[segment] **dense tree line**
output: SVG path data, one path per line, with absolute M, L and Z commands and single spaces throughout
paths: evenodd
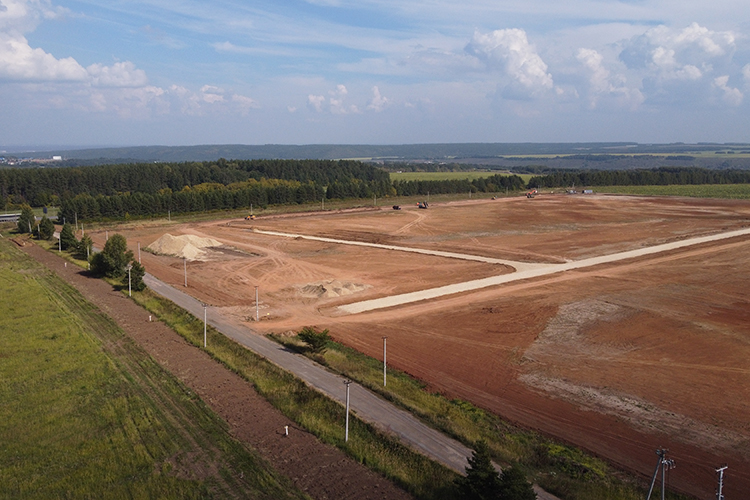
M 111 196 L 82 194 L 62 200 L 58 216 L 67 221 L 107 218 L 112 219 L 147 216 L 171 213 L 176 214 L 203 211 L 240 209 L 253 206 L 262 207 L 277 204 L 298 204 L 319 201 L 326 195 L 323 187 L 313 182 L 302 183 L 297 181 L 265 180 L 258 181 L 252 180 L 226 186 L 218 183 L 204 184 L 174 192 L 168 189 L 163 189 L 156 193 L 135 193 L 116 194 Z
M 545 175 L 532 177 L 527 184 L 528 188 L 547 187 L 588 186 L 641 185 L 689 185 L 712 184 L 735 184 L 750 183 L 750 170 L 712 170 L 696 168 L 671 168 L 665 167 L 657 169 L 648 169 L 609 171 L 603 170 L 559 171 Z
M 338 183 L 346 189 L 352 190 L 350 185 L 357 181 L 357 190 L 383 196 L 390 192 L 390 178 L 388 173 L 371 165 L 357 161 L 307 160 L 237 160 L 231 161 L 220 159 L 212 162 L 160 163 L 144 163 L 67 168 L 24 168 L 0 169 L 0 201 L 8 200 L 15 204 L 28 203 L 34 206 L 57 205 L 61 199 L 86 194 L 92 197 L 121 195 L 127 193 L 155 195 L 164 190 L 176 192 L 202 184 L 215 183 L 224 185 L 251 180 L 276 179 L 327 186 Z
M 431 194 L 443 194 L 469 192 L 498 192 L 507 190 L 513 190 L 524 189 L 524 183 L 520 176 L 513 175 L 496 175 L 488 177 L 471 180 L 466 179 L 444 180 L 421 180 L 401 181 L 397 180 L 393 182 L 393 187 L 397 195 L 402 196 L 424 195 Z

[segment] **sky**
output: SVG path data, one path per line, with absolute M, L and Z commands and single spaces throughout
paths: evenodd
M 750 10 L 746 0 L 621 0 L 373 0 L 0 0 L 0 148 L 15 145 L 95 146 L 229 144 L 389 144 L 483 142 L 570 142 L 635 141 L 643 143 L 696 142 L 750 142 Z

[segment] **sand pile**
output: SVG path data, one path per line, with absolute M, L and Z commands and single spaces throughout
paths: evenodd
M 217 247 L 223 245 L 219 241 L 209 238 L 203 238 L 192 235 L 187 235 L 173 236 L 169 234 L 164 235 L 145 248 L 157 254 L 174 256 L 191 260 L 203 260 L 208 256 L 204 248 Z
M 337 280 L 326 281 L 307 284 L 299 287 L 299 292 L 303 297 L 316 298 L 331 298 L 349 295 L 359 292 L 368 288 L 368 285 L 345 282 Z

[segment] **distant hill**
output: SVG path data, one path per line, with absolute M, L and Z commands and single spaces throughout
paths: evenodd
M 519 163 L 519 159 L 506 157 L 519 155 L 527 156 L 520 161 L 527 164 L 548 165 L 553 162 L 549 155 L 576 155 L 575 162 L 580 166 L 581 162 L 592 163 L 591 155 L 657 155 L 667 157 L 668 164 L 697 165 L 691 155 L 709 152 L 719 152 L 706 166 L 717 168 L 747 168 L 748 159 L 743 157 L 742 166 L 733 161 L 732 154 L 750 155 L 750 144 L 713 144 L 709 143 L 689 144 L 641 144 L 629 142 L 609 143 L 471 143 L 439 144 L 371 145 L 210 145 L 184 146 L 152 146 L 63 150 L 15 154 L 16 157 L 33 157 L 59 155 L 68 161 L 79 160 L 84 164 L 123 162 L 142 162 L 161 161 L 165 162 L 212 161 L 220 158 L 231 159 L 355 159 L 381 161 L 445 161 L 506 166 Z M 587 168 L 597 168 L 594 164 Z

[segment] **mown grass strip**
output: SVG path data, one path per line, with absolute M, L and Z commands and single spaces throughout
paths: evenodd
M 260 498 L 304 498 L 287 479 L 276 475 L 265 462 L 229 436 L 226 424 L 174 378 L 167 374 L 112 322 L 63 281 L 18 250 L 6 238 L 0 239 L 0 291 L 5 312 L 0 316 L 0 458 L 0 490 L 5 498 L 221 498 L 250 496 Z M 195 471 L 214 469 L 216 473 L 202 474 Z
M 636 480 L 616 471 L 603 461 L 589 455 L 576 448 L 555 442 L 537 433 L 515 427 L 497 416 L 462 400 L 450 400 L 439 394 L 427 391 L 424 383 L 399 370 L 388 369 L 387 386 L 383 387 L 383 370 L 382 361 L 368 356 L 332 340 L 323 354 L 314 354 L 296 337 L 270 335 L 272 339 L 305 355 L 335 372 L 354 380 L 419 417 L 427 424 L 455 438 L 470 447 L 479 440 L 485 440 L 489 445 L 495 460 L 502 465 L 518 461 L 533 480 L 547 491 L 565 500 L 638 500 L 644 497 L 643 487 Z M 667 498 L 675 499 L 686 498 L 675 494 L 667 494 Z
M 209 327 L 207 352 L 226 366 L 253 384 L 257 391 L 273 405 L 288 417 L 323 441 L 338 447 L 363 464 L 387 477 L 420 499 L 453 498 L 453 481 L 456 476 L 454 472 L 414 451 L 357 418 L 350 418 L 349 441 L 344 443 L 344 411 L 343 407 L 307 385 L 289 373 L 284 371 L 213 329 Z M 203 348 L 203 322 L 170 302 L 147 290 L 132 295 L 134 299 L 195 346 Z

